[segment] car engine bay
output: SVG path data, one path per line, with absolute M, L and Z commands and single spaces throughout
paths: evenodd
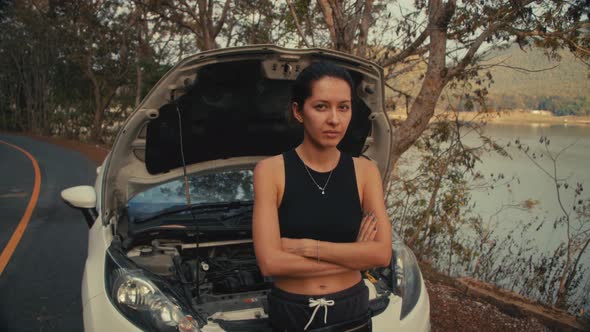
M 200 243 L 183 239 L 158 238 L 150 241 L 145 240 L 131 245 L 124 251 L 126 257 L 136 265 L 161 279 L 178 294 L 184 295 L 185 302 L 189 303 L 201 322 L 214 322 L 226 330 L 239 330 L 247 327 L 252 329 L 252 324 L 261 324 L 261 329 L 268 321 L 267 295 L 272 285 L 272 278 L 263 276 L 258 268 L 251 239 L 204 241 Z M 388 278 L 392 274 L 385 269 L 371 271 L 372 275 L 369 279 L 374 285 L 378 296 L 370 301 L 371 309 L 375 315 L 387 308 L 389 291 Z
M 260 318 L 266 315 L 266 296 L 272 284 L 271 279 L 263 277 L 257 265 L 251 240 L 217 241 L 200 243 L 198 247 L 193 243 L 184 243 L 180 240 L 160 239 L 153 239 L 150 244 L 145 244 L 132 247 L 127 253 L 127 257 L 140 267 L 168 281 L 170 285 L 188 298 L 194 310 L 202 317 L 214 317 L 223 318 L 230 312 L 248 310 L 252 312 L 249 318 Z

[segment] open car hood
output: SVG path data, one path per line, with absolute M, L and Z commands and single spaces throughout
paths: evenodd
M 355 156 L 364 156 L 376 162 L 386 183 L 389 177 L 391 141 L 391 126 L 384 109 L 383 69 L 372 62 L 346 54 L 324 49 L 295 50 L 266 45 L 258 45 L 209 51 L 196 54 L 181 61 L 158 82 L 124 124 L 116 138 L 111 152 L 104 165 L 101 204 L 98 208 L 104 222 L 108 223 L 118 209 L 137 193 L 183 175 L 183 158 L 188 174 L 220 168 L 235 168 L 252 167 L 260 160 L 297 146 L 303 138 L 302 128 L 288 124 L 287 117 L 289 106 L 291 84 L 300 72 L 312 62 L 329 61 L 348 69 L 354 81 L 353 102 L 353 119 L 339 148 Z

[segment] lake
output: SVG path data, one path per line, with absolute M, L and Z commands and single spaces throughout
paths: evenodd
M 556 155 L 563 149 L 569 147 L 558 156 L 556 176 L 566 182 L 568 188 L 561 187 L 560 194 L 562 204 L 567 212 L 572 214 L 574 191 L 578 182 L 586 186 L 581 194 L 582 199 L 590 197 L 590 126 L 586 125 L 540 124 L 531 123 L 526 125 L 496 124 L 488 124 L 484 130 L 485 134 L 493 139 L 500 145 L 506 148 L 511 158 L 501 156 L 495 153 L 488 153 L 481 156 L 481 163 L 476 164 L 476 169 L 489 179 L 491 175 L 503 174 L 503 180 L 498 182 L 494 187 L 471 191 L 475 214 L 480 215 L 487 226 L 494 230 L 496 241 L 511 235 L 517 241 L 535 248 L 531 253 L 538 257 L 551 256 L 559 244 L 567 239 L 566 227 L 554 227 L 554 220 L 564 214 L 559 204 L 553 180 L 521 151 L 516 148 L 515 139 L 525 146 L 530 146 L 529 155 L 535 154 L 537 163 L 551 174 L 554 174 L 553 162 L 547 157 L 549 153 Z M 533 226 L 521 237 L 517 229 L 526 223 L 534 220 L 536 226 L 542 219 L 546 222 L 537 230 Z M 467 135 L 463 141 L 467 146 L 482 145 L 474 135 Z M 586 267 L 590 267 L 590 247 L 582 257 L 581 261 Z M 540 137 L 548 137 L 550 143 L 546 146 L 540 143 Z M 521 203 L 527 200 L 532 203 L 528 208 L 522 208 Z M 587 273 L 584 278 L 588 287 L 590 277 Z M 466 230 L 463 235 L 472 236 L 473 232 Z M 585 219 L 585 228 L 589 228 L 590 220 Z M 399 168 L 412 167 L 411 162 Z M 577 289 L 583 291 L 584 285 Z
M 535 233 L 535 238 L 541 247 L 551 251 L 564 238 L 553 229 L 553 220 L 563 214 L 557 199 L 556 189 L 553 180 L 538 167 L 522 152 L 517 149 L 514 143 L 517 138 L 522 144 L 530 146 L 529 154 L 535 154 L 540 165 L 552 175 L 554 171 L 553 164 L 544 145 L 539 142 L 541 136 L 549 137 L 550 142 L 547 148 L 554 156 L 566 147 L 570 146 L 557 158 L 557 177 L 565 180 L 569 188 L 560 190 L 562 203 L 568 212 L 572 211 L 574 188 L 577 182 L 585 183 L 590 191 L 590 173 L 588 169 L 590 162 L 590 126 L 538 125 L 486 125 L 485 133 L 505 148 L 510 140 L 512 144 L 507 149 L 512 159 L 492 154 L 482 155 L 482 162 L 476 168 L 484 174 L 503 173 L 506 180 L 514 178 L 508 185 L 498 187 L 491 190 L 471 192 L 476 203 L 476 211 L 486 219 L 497 220 L 499 227 L 510 230 L 514 224 L 533 218 L 544 218 L 550 221 L 540 231 Z M 537 205 L 527 211 L 506 207 L 501 212 L 502 206 L 517 204 L 526 200 L 538 201 Z M 473 139 L 466 138 L 467 145 Z M 589 197 L 587 193 L 581 197 Z

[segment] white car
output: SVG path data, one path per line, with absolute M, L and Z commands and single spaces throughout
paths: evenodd
M 320 60 L 333 62 L 349 70 L 353 78 L 356 95 L 353 99 L 353 117 L 349 128 L 339 147 L 355 156 L 362 156 L 375 162 L 384 176 L 383 183 L 388 183 L 393 130 L 384 109 L 383 70 L 374 63 L 350 55 L 323 49 L 295 50 L 269 46 L 250 46 L 204 52 L 185 58 L 161 79 L 127 120 L 117 136 L 110 153 L 98 170 L 95 185 L 69 188 L 62 192 L 63 199 L 72 206 L 82 210 L 90 227 L 88 252 L 82 284 L 84 327 L 86 331 L 269 331 L 266 296 L 273 279 L 263 277 L 256 264 L 251 237 L 251 219 L 253 199 L 252 171 L 257 161 L 295 146 L 302 140 L 302 133 L 286 121 L 291 84 L 301 70 L 312 62 Z M 415 257 L 399 238 L 394 237 L 392 262 L 388 268 L 377 268 L 363 273 L 370 295 L 371 318 L 367 320 L 373 331 L 430 331 L 429 298 Z

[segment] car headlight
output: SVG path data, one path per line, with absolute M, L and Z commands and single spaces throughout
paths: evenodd
M 402 303 L 400 319 L 404 319 L 414 308 L 419 298 L 421 291 L 421 275 L 416 257 L 410 249 L 399 239 L 393 238 L 393 249 L 391 265 L 391 269 L 394 273 L 394 283 L 393 288 L 402 298 Z
M 174 295 L 173 291 L 157 280 L 147 272 L 135 266 L 120 251 L 109 249 L 106 255 L 105 278 L 108 297 L 118 310 L 128 319 L 140 329 L 150 331 L 166 331 L 199 332 L 198 324 L 189 312 L 179 302 Z

